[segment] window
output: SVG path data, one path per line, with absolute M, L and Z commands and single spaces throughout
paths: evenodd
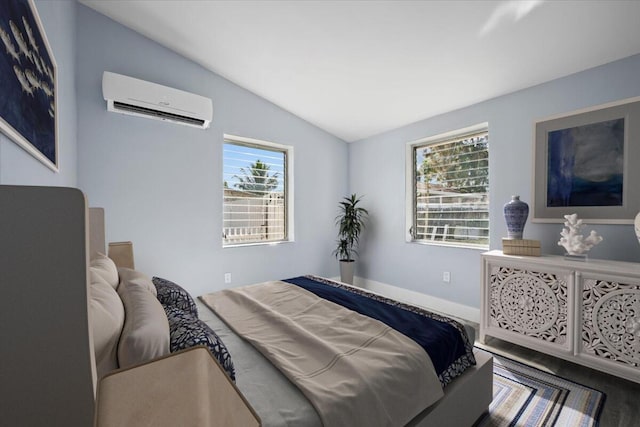
M 293 240 L 292 215 L 293 211 L 292 194 L 292 179 L 293 147 L 250 139 L 225 135 L 223 150 L 223 246 L 231 246 L 280 242 Z
M 411 208 L 407 209 L 408 241 L 489 249 L 489 207 L 488 130 L 487 123 L 455 132 L 425 139 L 408 144 L 407 159 L 411 162 L 408 168 L 407 185 L 408 204 Z

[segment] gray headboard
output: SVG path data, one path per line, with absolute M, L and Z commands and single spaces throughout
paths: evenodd
M 2 380 L 0 386 L 3 425 L 59 425 L 90 426 L 93 422 L 95 368 L 89 330 L 87 303 L 88 294 L 87 277 L 88 250 L 87 245 L 88 214 L 84 194 L 77 189 L 58 187 L 0 186 L 0 272 L 2 292 L 0 310 L 3 325 L 0 358 L 2 362 Z

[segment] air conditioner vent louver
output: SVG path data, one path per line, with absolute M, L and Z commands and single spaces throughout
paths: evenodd
M 162 112 L 154 109 L 137 106 L 130 104 L 114 101 L 113 105 L 115 110 L 122 110 L 130 112 L 153 116 L 165 120 L 170 120 L 178 122 L 182 122 L 195 125 L 202 127 L 205 122 L 204 120 L 195 118 L 166 112 Z
M 104 99 L 107 101 L 107 111 L 166 121 L 201 128 L 208 128 L 212 119 L 213 111 L 211 99 L 187 92 L 134 78 L 104 71 L 102 85 Z

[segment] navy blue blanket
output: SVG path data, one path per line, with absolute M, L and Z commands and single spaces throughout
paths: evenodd
M 320 297 L 382 322 L 412 339 L 422 347 L 430 357 L 440 381 L 444 386 L 470 366 L 475 364 L 472 348 L 463 326 L 454 320 L 405 304 L 358 289 L 348 287 L 336 282 L 313 276 L 302 276 L 285 280 L 315 294 Z

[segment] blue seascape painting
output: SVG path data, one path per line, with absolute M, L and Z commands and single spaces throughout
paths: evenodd
M 625 118 L 611 120 L 548 132 L 547 207 L 612 206 L 623 206 L 624 151 Z
M 36 21 L 28 0 L 2 0 L 0 11 L 0 38 L 2 42 L 0 49 L 0 116 L 4 122 L 3 126 L 9 125 L 56 167 L 56 155 L 55 66 Z

